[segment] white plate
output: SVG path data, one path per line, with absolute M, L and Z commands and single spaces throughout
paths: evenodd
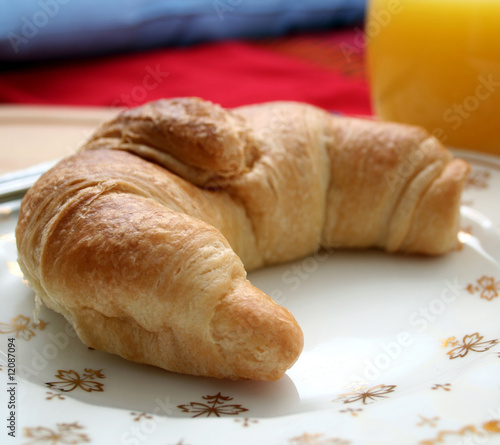
M 225 381 L 178 375 L 151 367 L 139 365 L 83 346 L 61 316 L 43 308 L 40 314 L 41 324 L 33 324 L 33 292 L 24 284 L 18 270 L 13 232 L 17 215 L 3 216 L 0 222 L 0 332 L 0 381 L 1 443 L 58 444 L 156 444 L 160 445 L 309 444 L 500 444 L 500 158 L 464 151 L 457 152 L 474 166 L 463 198 L 461 248 L 442 258 L 429 258 L 388 254 L 381 252 L 324 252 L 292 263 L 252 273 L 249 279 L 293 312 L 305 332 L 305 350 L 296 365 L 278 382 Z M 9 342 L 16 373 L 13 381 L 9 381 Z M 8 436 L 10 418 L 15 426 L 16 440 Z M 15 413 L 11 417 L 8 402 L 15 403 Z

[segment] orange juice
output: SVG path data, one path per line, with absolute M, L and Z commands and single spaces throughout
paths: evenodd
M 423 126 L 449 146 L 481 150 L 500 154 L 500 0 L 370 0 L 365 31 L 368 43 L 367 52 L 374 110 L 381 119 L 414 124 Z

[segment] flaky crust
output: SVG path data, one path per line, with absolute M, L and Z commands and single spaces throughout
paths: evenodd
M 276 380 L 297 360 L 303 346 L 303 333 L 293 316 L 248 282 L 245 271 L 306 256 L 321 247 L 380 248 L 387 250 L 441 255 L 456 247 L 461 192 L 469 168 L 420 128 L 337 117 L 311 106 L 290 102 L 277 102 L 228 110 L 196 98 L 183 98 L 156 102 L 124 112 L 98 129 L 78 153 L 60 162 L 37 182 L 24 198 L 16 231 L 20 267 L 41 301 L 70 320 L 82 341 L 92 347 L 177 372 L 222 378 Z

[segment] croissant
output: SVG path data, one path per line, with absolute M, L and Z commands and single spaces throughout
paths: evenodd
M 122 113 L 96 130 L 80 150 L 45 173 L 24 197 L 16 230 L 20 266 L 40 302 L 63 315 L 73 325 L 80 339 L 88 346 L 179 373 L 233 379 L 277 380 L 295 363 L 303 348 L 303 333 L 293 315 L 247 281 L 246 271 L 307 256 L 320 248 L 379 248 L 387 251 L 439 255 L 456 248 L 461 194 L 469 167 L 419 127 L 337 116 L 309 105 L 292 102 L 277 102 L 247 106 L 229 110 L 194 97 L 156 101 Z

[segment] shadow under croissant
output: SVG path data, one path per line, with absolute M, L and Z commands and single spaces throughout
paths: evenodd
M 46 399 L 55 403 L 59 400 L 72 399 L 89 404 L 109 408 L 121 408 L 143 416 L 176 417 L 217 417 L 243 415 L 248 412 L 249 416 L 258 418 L 290 414 L 296 411 L 301 399 L 292 380 L 287 375 L 275 382 L 262 382 L 250 380 L 235 380 L 200 377 L 170 372 L 154 366 L 138 364 L 115 355 L 95 350 L 84 345 L 78 338 L 63 316 L 43 307 L 38 315 L 44 327 L 31 341 L 34 350 L 23 359 L 20 375 L 28 381 L 38 386 L 46 387 Z
M 430 259 L 414 255 L 389 255 L 378 250 L 360 251 L 323 252 L 292 262 L 249 273 L 249 280 L 272 295 L 278 289 L 284 294 L 277 302 L 291 310 L 304 328 L 305 346 L 303 355 L 284 377 L 274 382 L 218 379 L 172 373 L 156 367 L 134 363 L 115 355 L 87 348 L 76 336 L 63 316 L 43 307 L 39 315 L 46 325 L 33 340 L 39 355 L 44 355 L 46 359 L 40 368 L 33 358 L 28 358 L 23 362 L 34 369 L 26 374 L 28 381 L 47 388 L 47 398 L 57 403 L 58 398 L 71 398 L 88 404 L 129 410 L 144 416 L 177 417 L 217 417 L 234 416 L 260 418 L 289 415 L 309 409 L 331 408 L 332 399 L 335 394 L 344 392 L 355 375 L 364 378 L 363 360 L 376 352 L 372 347 L 394 337 L 394 323 L 387 323 L 387 319 L 392 319 L 410 332 L 413 328 L 407 312 L 408 306 L 418 308 L 422 303 L 420 297 L 411 292 L 407 296 L 405 287 L 426 278 L 448 276 L 453 265 L 443 257 Z M 372 299 L 375 284 L 378 294 L 385 295 L 377 311 L 371 301 L 369 312 L 363 309 L 368 306 L 367 298 Z M 50 357 L 44 352 L 48 342 L 60 346 L 60 353 Z M 403 280 L 377 281 L 377 277 L 390 275 L 394 269 Z M 372 334 L 369 343 L 366 338 L 367 330 Z

